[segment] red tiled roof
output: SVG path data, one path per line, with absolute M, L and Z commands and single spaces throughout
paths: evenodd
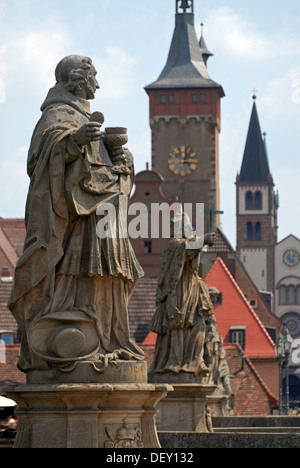
M 5 251 L 7 256 L 16 262 L 20 256 L 22 252 L 26 234 L 25 221 L 24 219 L 4 219 L 0 218 L 0 245 Z M 6 237 L 2 238 L 2 233 Z
M 149 325 L 156 309 L 156 292 L 157 278 L 141 278 L 137 283 L 130 299 L 128 310 L 131 335 L 137 343 L 142 343 L 147 336 L 150 330 Z
M 207 252 L 234 252 L 234 250 L 229 241 L 221 229 L 217 227 L 215 230 L 216 238 L 214 244 L 211 246 L 207 246 Z
M 222 294 L 222 305 L 215 307 L 215 314 L 218 326 L 219 333 L 223 338 L 225 342 L 229 343 L 229 332 L 231 326 L 246 326 L 246 335 L 245 352 L 250 359 L 255 358 L 275 358 L 274 343 L 265 329 L 262 323 L 249 303 L 224 263 L 219 257 L 217 259 L 211 269 L 205 277 L 206 285 L 216 287 Z
M 232 344 L 225 344 L 226 353 L 226 357 L 230 370 L 232 391 L 234 396 L 234 410 L 236 414 L 240 416 L 255 415 L 261 415 L 261 416 L 270 414 L 272 407 L 277 406 L 278 401 L 271 391 L 269 389 L 251 362 L 237 343 Z

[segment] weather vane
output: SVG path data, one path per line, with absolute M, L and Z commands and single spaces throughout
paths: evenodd
M 251 91 L 253 95 L 252 97 L 254 101 L 255 99 L 256 101 L 257 96 L 256 95 L 258 91 L 257 91 L 254 87 L 252 91 Z

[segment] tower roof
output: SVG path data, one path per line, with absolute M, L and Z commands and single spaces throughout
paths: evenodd
M 207 63 L 208 59 L 214 55 L 212 52 L 210 52 L 206 44 L 203 33 L 203 23 L 201 23 L 201 35 L 199 43 L 200 50 L 205 64 L 207 67 Z
M 240 182 L 268 182 L 272 181 L 269 166 L 265 143 L 264 144 L 261 129 L 254 95 L 254 100 L 245 148 L 239 179 Z
M 180 13 L 177 9 L 175 27 L 167 62 L 158 79 L 154 82 L 146 87 L 145 90 L 155 89 L 190 88 L 219 88 L 222 97 L 224 96 L 224 92 L 221 86 L 212 80 L 208 73 L 203 55 L 203 49 L 208 50 L 206 46 L 200 48 L 194 25 L 194 13 L 189 13 L 184 10 Z

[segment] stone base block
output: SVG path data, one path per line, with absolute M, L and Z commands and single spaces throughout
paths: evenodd
M 117 383 L 119 384 L 84 384 L 28 385 L 8 386 L 2 391 L 18 404 L 18 430 L 14 448 L 161 448 L 157 435 L 155 423 L 156 408 L 159 401 L 174 389 L 170 386 L 162 384 L 155 385 L 151 384 Z
M 206 408 L 207 410 L 207 395 L 215 390 L 215 386 L 211 385 L 191 384 L 172 384 L 174 391 L 168 394 L 165 399 L 160 401 L 158 405 L 158 410 L 159 410 L 156 421 L 157 431 L 180 431 L 185 432 L 189 431 L 205 433 L 210 431 L 207 421 Z

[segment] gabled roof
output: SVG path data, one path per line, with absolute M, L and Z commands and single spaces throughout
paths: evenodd
M 272 178 L 269 167 L 268 158 L 266 152 L 266 147 L 263 140 L 259 119 L 256 104 L 254 99 L 248 132 L 244 154 L 239 178 L 239 182 L 272 182 Z
M 194 13 L 177 13 L 175 28 L 168 57 L 167 62 L 157 81 L 154 82 L 146 87 L 146 91 L 153 89 L 194 88 L 218 88 L 223 98 L 224 92 L 221 86 L 213 81 L 210 77 L 208 73 L 198 41 L 194 25 Z
M 205 281 L 209 287 L 216 287 L 222 294 L 222 305 L 215 307 L 215 314 L 219 332 L 225 342 L 229 342 L 230 327 L 246 327 L 246 335 L 245 350 L 246 354 L 250 359 L 255 358 L 275 358 L 274 343 L 265 329 L 261 321 L 249 303 L 223 261 L 218 257 L 213 266 L 205 277 Z
M 234 250 L 230 242 L 222 230 L 218 227 L 215 229 L 216 239 L 212 246 L 207 246 L 207 252 L 234 252 Z
M 288 235 L 280 241 L 277 244 L 278 247 L 279 245 L 279 244 L 283 243 L 289 240 L 293 241 L 300 242 L 300 239 L 293 234 L 290 234 Z

